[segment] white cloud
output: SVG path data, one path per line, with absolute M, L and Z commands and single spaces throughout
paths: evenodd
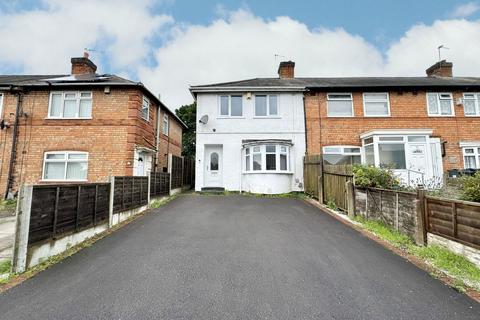
M 470 2 L 465 4 L 457 6 L 450 15 L 454 18 L 465 18 L 470 16 L 477 12 L 480 8 L 479 4 L 475 2 Z
M 139 64 L 145 59 L 150 51 L 148 40 L 160 30 L 164 25 L 172 22 L 172 18 L 166 15 L 154 15 L 148 10 L 153 1 L 147 0 L 134 1 L 124 0 L 106 0 L 102 1 L 88 0 L 81 1 L 71 0 L 43 0 L 41 9 L 14 13 L 10 11 L 0 12 L 0 28 L 2 32 L 2 41 L 0 47 L 0 63 L 4 64 L 10 64 L 21 67 L 26 73 L 65 73 L 68 68 L 68 57 L 81 55 L 84 47 L 93 48 L 101 46 L 101 52 L 94 53 L 94 56 L 106 56 L 113 67 L 126 69 Z

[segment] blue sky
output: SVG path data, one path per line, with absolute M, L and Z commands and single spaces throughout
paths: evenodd
M 231 1 L 205 0 L 199 1 L 173 0 L 4 0 L 0 4 L 0 27 L 3 31 L 0 49 L 0 73 L 69 73 L 69 57 L 81 55 L 83 48 L 95 48 L 90 57 L 99 67 L 100 73 L 113 73 L 144 82 L 155 92 L 160 93 L 173 108 L 192 100 L 187 85 L 265 76 L 276 76 L 277 54 L 296 61 L 296 71 L 299 76 L 423 75 L 425 69 L 437 60 L 436 46 L 443 44 L 450 48 L 442 54 L 454 63 L 455 75 L 476 76 L 480 75 L 480 43 L 471 39 L 480 39 L 480 1 L 405 0 L 401 1 L 360 0 L 356 1 Z

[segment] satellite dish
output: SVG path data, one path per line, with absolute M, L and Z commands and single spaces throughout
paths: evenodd
M 204 115 L 200 118 L 199 123 L 206 124 L 208 123 L 208 115 Z

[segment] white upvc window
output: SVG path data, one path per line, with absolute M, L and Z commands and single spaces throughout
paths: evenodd
M 147 121 L 149 121 L 149 117 L 150 103 L 149 99 L 147 97 L 143 96 L 142 103 L 142 118 Z
M 464 166 L 465 169 L 480 169 L 480 147 L 474 146 L 476 147 L 463 147 L 462 150 L 463 150 Z
M 329 146 L 323 147 L 323 160 L 325 164 L 335 165 L 342 164 L 361 164 L 361 147 L 355 146 L 343 146 Z
M 56 151 L 54 152 L 46 152 L 44 155 L 44 162 L 42 179 L 52 181 L 87 181 L 88 161 L 88 152 L 70 151 Z
M 289 153 L 290 149 L 288 145 L 274 144 L 269 144 L 251 145 L 245 148 L 245 153 L 244 173 L 254 173 L 259 172 L 266 173 L 285 172 L 289 172 L 290 168 L 289 159 Z
M 427 95 L 427 107 L 429 116 L 454 116 L 453 98 L 451 93 L 436 93 L 428 92 Z
M 390 116 L 390 112 L 389 93 L 375 93 L 363 93 L 363 97 L 364 117 L 386 117 Z
M 92 111 L 92 92 L 86 91 L 69 91 L 61 92 L 55 91 L 50 93 L 50 98 L 48 110 L 48 119 L 90 119 Z
M 463 94 L 464 100 L 463 98 L 464 112 L 465 116 L 480 116 L 480 93 L 465 93 Z
M 1 91 L 0 94 L 0 116 L 4 115 L 3 114 L 3 105 L 4 95 Z
M 278 116 L 278 96 L 276 95 L 267 95 L 257 94 L 259 95 L 255 95 L 255 117 L 274 117 Z
M 222 95 L 221 97 L 220 95 L 219 110 L 219 115 L 222 117 L 242 117 L 243 115 L 243 96 L 241 95 Z
M 327 113 L 328 117 L 354 117 L 353 104 L 353 99 L 351 93 L 327 93 Z
M 169 132 L 169 116 L 166 114 L 164 114 L 163 119 L 163 123 L 162 130 L 163 134 L 168 136 Z

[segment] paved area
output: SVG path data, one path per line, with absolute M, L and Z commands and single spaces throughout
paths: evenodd
M 274 199 L 234 196 L 183 196 L 130 224 L 117 232 L 18 286 L 0 295 L 0 318 L 12 320 L 17 319 L 450 319 L 480 319 L 480 305 L 444 285 L 421 270 L 310 205 L 296 199 Z
M 15 228 L 15 223 L 16 217 L 11 214 L 6 215 L 0 215 L 0 262 L 7 260 L 11 260 L 12 255 L 13 251 L 13 247 Z

